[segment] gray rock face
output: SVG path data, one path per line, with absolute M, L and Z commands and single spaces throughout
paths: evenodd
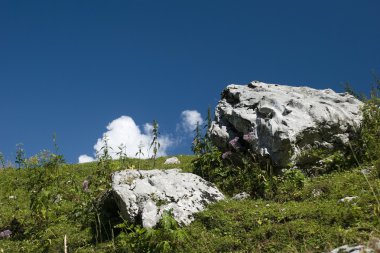
M 172 209 L 173 215 L 177 222 L 181 225 L 188 225 L 193 219 L 193 214 L 202 210 L 209 204 L 224 199 L 223 195 L 215 186 L 196 175 L 191 173 L 181 173 L 179 169 L 171 169 L 169 170 L 146 170 L 148 171 L 127 170 L 114 173 L 112 177 L 112 192 L 123 218 L 135 223 L 139 222 L 145 227 L 150 228 L 154 227 L 161 218 L 164 211 Z
M 216 108 L 215 119 L 212 123 L 209 133 L 214 144 L 223 150 L 248 148 L 261 155 L 268 155 L 276 165 L 281 167 L 286 165 L 302 151 L 306 148 L 315 147 L 335 148 L 347 144 L 350 137 L 357 129 L 361 121 L 360 107 L 363 103 L 348 93 L 337 93 L 330 89 L 318 90 L 307 87 L 294 87 L 282 85 L 270 84 L 254 81 L 247 85 L 230 85 L 226 87 Z

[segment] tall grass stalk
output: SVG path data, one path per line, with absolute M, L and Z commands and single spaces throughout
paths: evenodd
M 159 130 L 159 128 L 158 124 L 156 120 L 153 120 L 153 125 L 152 134 L 153 138 L 150 146 L 150 150 L 153 146 L 153 153 L 152 157 L 153 161 L 153 168 L 155 168 L 156 158 L 158 151 L 160 147 L 160 144 L 158 140 L 159 134 L 160 134 L 158 130 Z
M 16 146 L 16 154 L 15 163 L 17 164 L 18 168 L 19 169 L 25 166 L 25 161 L 26 161 L 24 148 L 22 143 L 18 143 Z
M 0 152 L 0 163 L 2 168 L 5 168 L 5 160 L 4 156 L 2 152 Z

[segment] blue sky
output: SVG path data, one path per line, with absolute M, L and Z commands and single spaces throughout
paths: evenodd
M 32 155 L 43 149 L 52 149 L 52 134 L 56 132 L 59 145 L 68 162 L 77 162 L 80 155 L 85 154 L 92 156 L 98 139 L 107 131 L 106 127 L 112 122 L 117 131 L 133 126 L 131 118 L 141 132 L 137 137 L 144 136 L 144 127 L 149 130 L 149 125 L 144 125 L 155 119 L 159 122 L 161 132 L 167 143 L 166 154 L 190 153 L 191 134 L 182 127 L 181 113 L 186 110 L 195 110 L 205 116 L 208 106 L 215 107 L 223 88 L 230 83 L 245 84 L 253 80 L 290 85 L 305 85 L 317 88 L 330 88 L 342 92 L 341 84 L 347 81 L 359 91 L 368 91 L 372 83 L 371 70 L 380 73 L 380 40 L 379 17 L 380 2 L 376 0 L 356 1 L 351 0 L 341 1 L 253 1 L 230 1 L 220 0 L 214 1 L 142 0 L 130 1 L 124 0 L 102 1 L 96 0 L 34 1 L 0 0 L 0 150 L 10 160 L 14 160 L 16 143 L 24 143 L 27 154 Z

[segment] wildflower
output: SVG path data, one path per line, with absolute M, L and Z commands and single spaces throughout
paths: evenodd
M 0 233 L 0 238 L 9 238 L 11 236 L 12 232 L 11 231 L 7 229 L 8 230 L 5 230 L 1 232 Z
M 87 192 L 88 191 L 89 181 L 88 180 L 84 180 L 82 185 L 83 191 Z
M 242 147 L 241 146 L 239 142 L 239 137 L 236 137 L 230 141 L 229 140 L 229 144 L 236 150 L 238 150 Z
M 254 132 L 250 132 L 248 133 L 243 135 L 243 140 L 247 141 L 248 143 L 252 143 L 254 140 L 254 136 L 255 138 Z
M 231 155 L 232 155 L 232 152 L 230 151 L 228 151 L 222 154 L 222 159 L 226 159 L 227 158 Z

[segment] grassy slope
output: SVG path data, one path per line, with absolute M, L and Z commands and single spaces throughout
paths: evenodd
M 307 182 L 302 190 L 294 192 L 284 193 L 276 197 L 276 201 L 262 200 L 250 200 L 240 201 L 226 200 L 211 206 L 207 211 L 198 214 L 196 221 L 185 229 L 188 233 L 188 241 L 181 246 L 184 252 L 229 252 L 233 251 L 248 252 L 321 252 L 345 244 L 365 243 L 372 236 L 380 236 L 379 208 L 374 195 L 364 177 L 358 169 L 350 172 L 340 172 L 315 178 Z M 54 204 L 54 217 L 49 227 L 39 238 L 31 236 L 27 238 L 7 240 L 0 240 L 0 252 L 41 252 L 41 243 L 49 244 L 49 252 L 63 252 L 63 237 L 67 234 L 69 252 L 104 252 L 121 251 L 111 241 L 95 245 L 92 241 L 92 235 L 90 227 L 83 227 L 82 223 L 74 217 L 82 214 L 74 210 L 80 210 L 83 194 L 81 187 L 83 180 L 95 170 L 96 163 L 75 165 L 65 165 L 60 170 L 61 180 L 59 190 L 55 195 L 60 195 L 62 200 Z M 0 171 L 0 229 L 7 227 L 13 218 L 17 218 L 26 232 L 31 231 L 33 222 L 30 217 L 29 204 L 29 195 L 27 188 L 29 174 L 28 170 L 17 170 L 7 169 Z M 157 168 L 168 168 L 179 167 L 186 171 L 191 171 L 191 156 L 180 156 L 181 165 L 163 166 L 164 158 L 160 158 L 157 163 Z M 373 175 L 368 175 L 369 181 L 379 197 L 380 179 Z M 339 199 L 348 196 L 359 196 L 351 203 L 338 203 Z M 151 167 L 151 161 L 142 161 L 141 167 Z M 128 160 L 137 167 L 138 160 Z M 322 194 L 318 196 L 313 196 L 318 190 Z M 16 199 L 8 198 L 15 195 Z M 119 169 L 115 163 L 115 170 Z

